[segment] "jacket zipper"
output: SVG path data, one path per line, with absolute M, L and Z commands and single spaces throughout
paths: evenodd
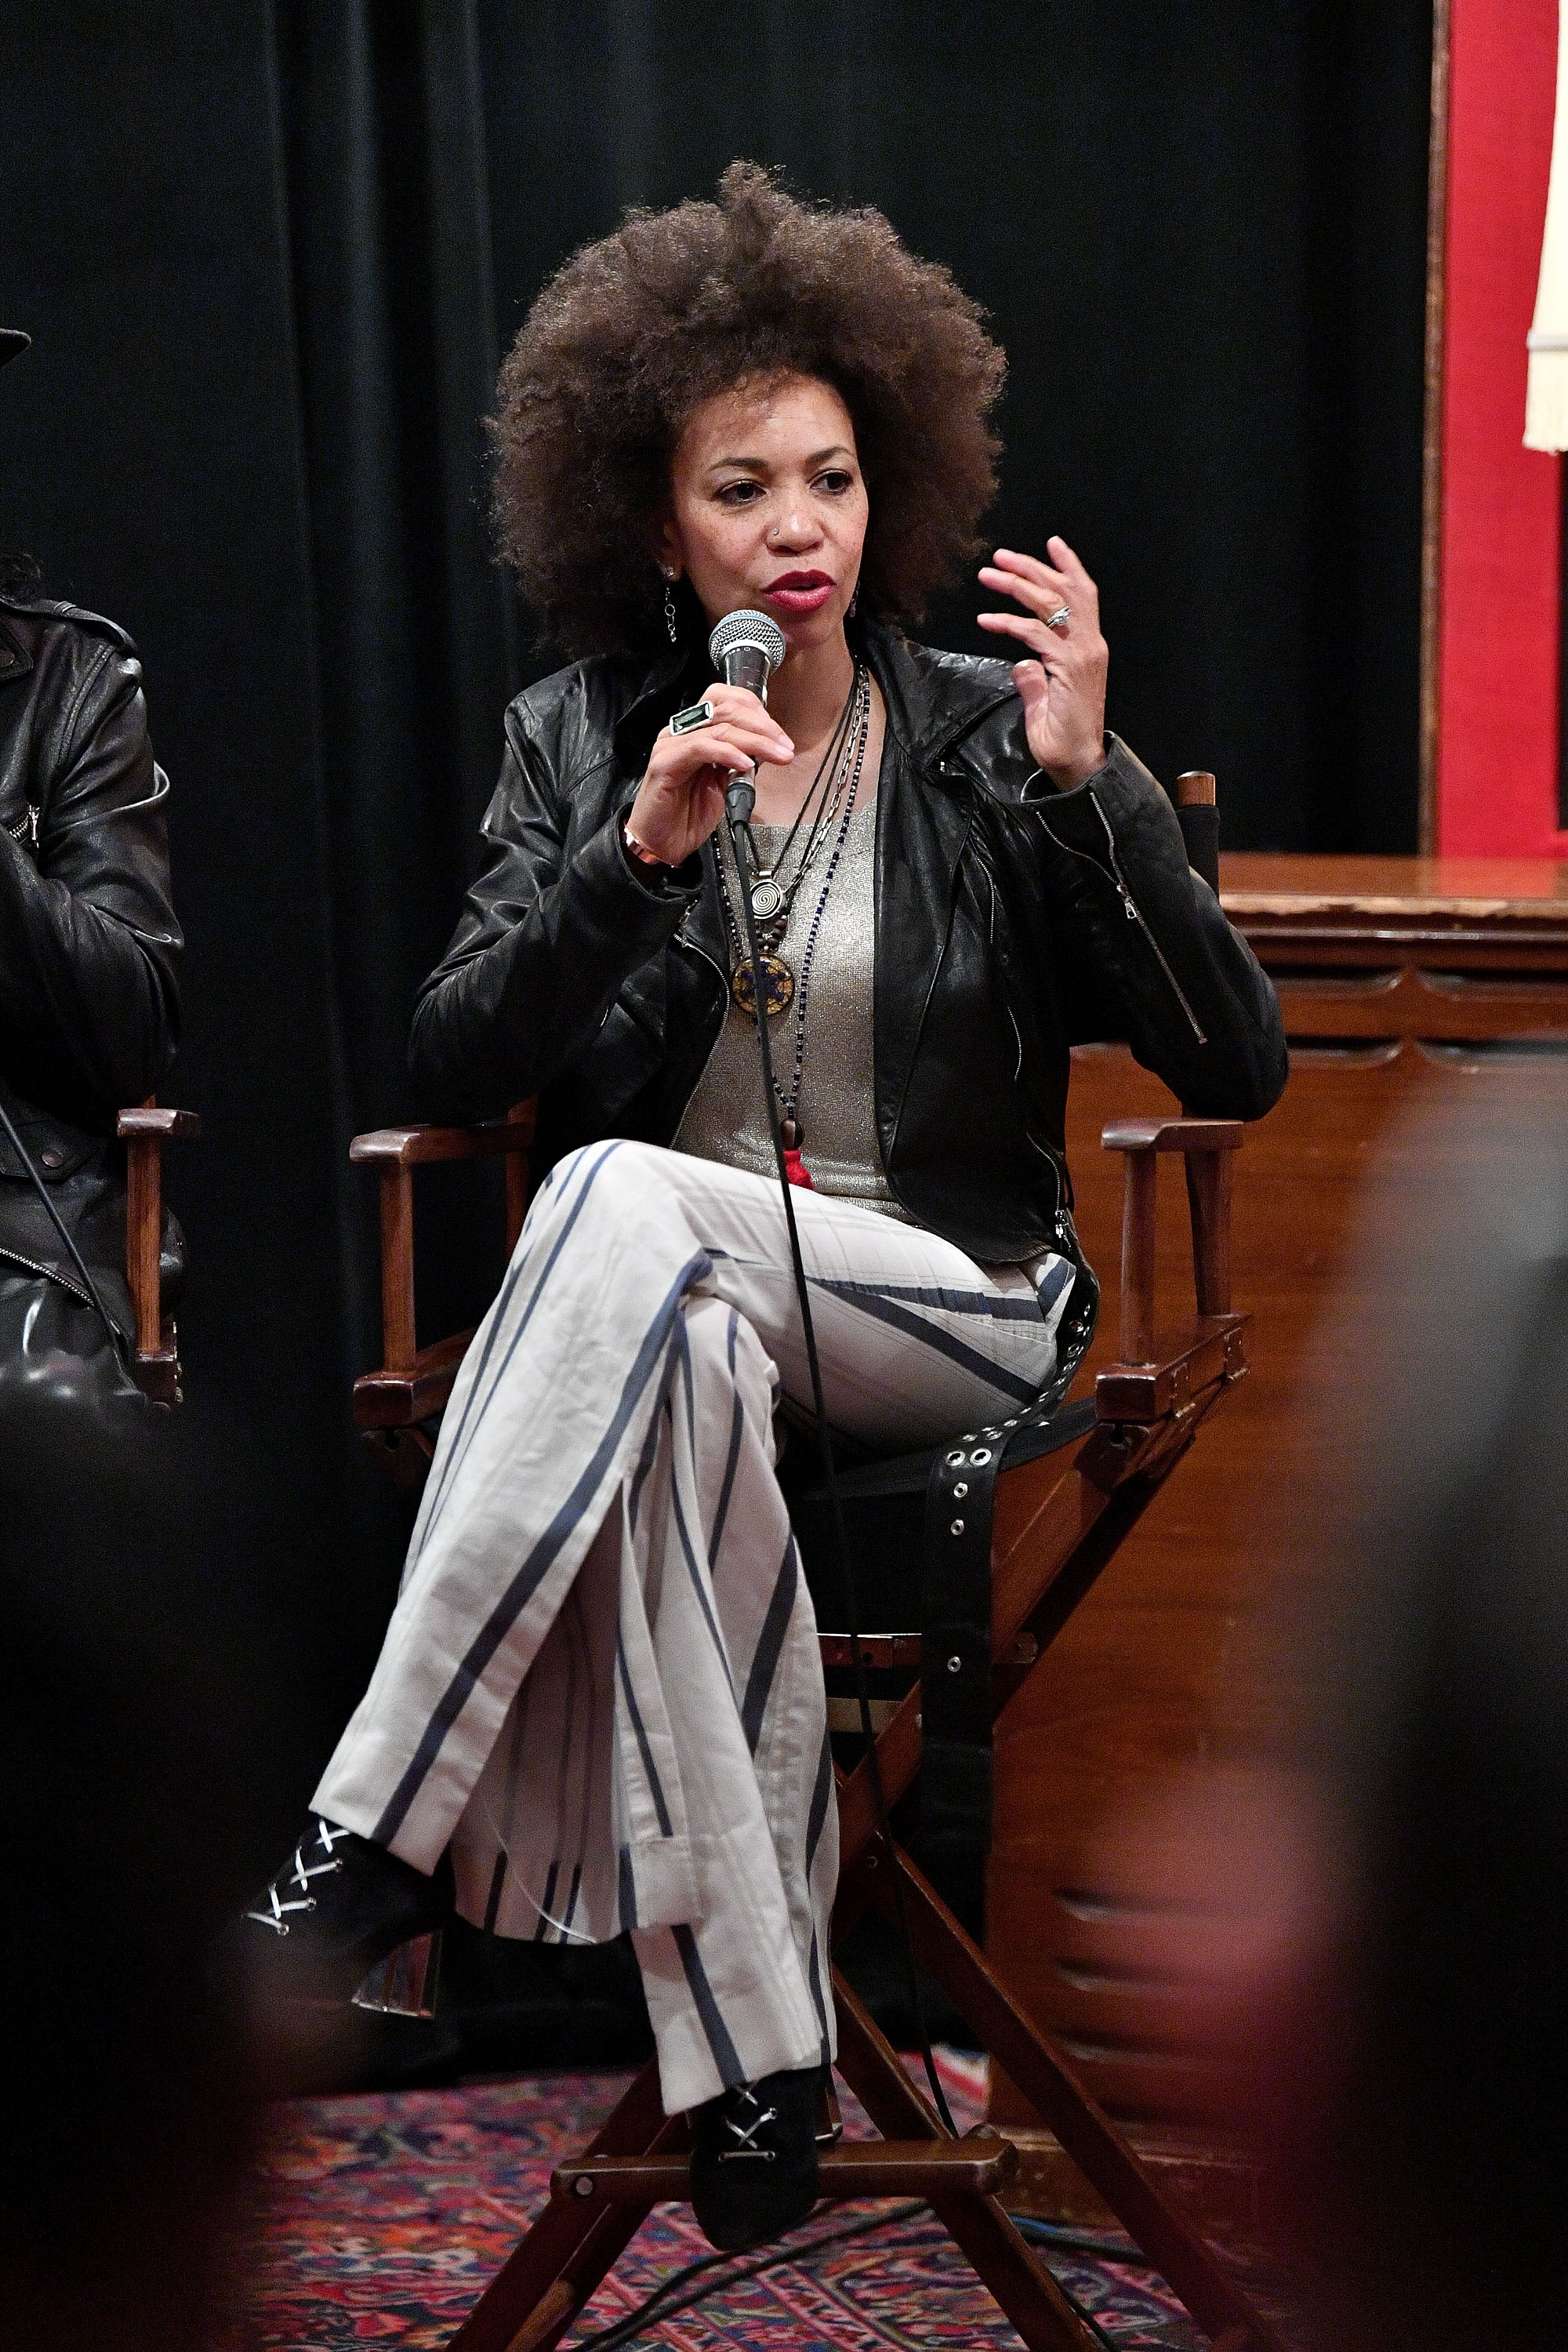
M 996 885 L 987 858 L 982 855 L 978 857 L 987 882 L 990 903 L 990 919 L 988 926 L 988 940 L 994 953 L 995 949 L 998 906 Z M 1017 1082 L 1022 1074 L 1024 1055 L 1021 1035 L 1010 1001 L 1004 991 L 1004 1006 L 1015 1041 L 1016 1057 L 1014 1081 Z
M 701 1069 L 681 1109 L 675 1130 L 677 1134 L 692 1100 L 700 1087 L 721 1042 L 732 1001 L 731 974 L 725 971 L 710 952 L 687 931 L 685 917 L 674 934 L 674 941 L 708 963 L 721 982 L 722 992 L 722 1008 L 719 1026 Z M 713 853 L 716 859 L 720 853 L 716 846 Z
M 39 1276 L 56 1282 L 82 1304 L 90 1307 L 94 1303 L 77 1282 L 64 1275 L 56 1267 L 35 1261 L 4 1244 L 0 1244 L 0 1260 L 20 1266 Z
M 1106 835 L 1111 874 L 1127 919 L 1138 925 L 1177 1000 L 1200 1046 L 1208 1043 L 1189 1001 L 1151 928 L 1132 895 L 1122 872 L 1117 852 L 1113 830 L 1097 797 L 1091 793 L 1089 796 Z
M 1068 1208 L 1070 1183 L 1065 1165 L 1049 1149 L 1040 1144 L 1025 1117 L 1023 1131 L 1030 1146 L 1045 1160 L 1053 1176 L 1057 1204 L 1052 1220 L 1057 1241 L 1067 1244 L 1070 1229 Z M 990 898 L 989 940 L 994 949 L 999 904 L 995 879 L 987 856 L 977 846 L 975 854 L 986 878 Z M 1004 988 L 1004 1006 L 1015 1041 L 1016 1052 L 1015 1084 L 1021 1080 L 1024 1060 L 1022 1040 L 1010 999 Z

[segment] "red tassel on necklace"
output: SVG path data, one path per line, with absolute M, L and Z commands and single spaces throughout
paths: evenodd
M 816 1190 L 815 1181 L 803 1159 L 800 1130 L 795 1120 L 787 1118 L 781 1122 L 781 1139 L 784 1148 L 784 1159 L 786 1179 L 791 1185 L 804 1189 Z

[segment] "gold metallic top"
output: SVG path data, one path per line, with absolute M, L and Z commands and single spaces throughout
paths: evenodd
M 853 810 L 816 939 L 807 985 L 803 1068 L 797 1110 L 804 1159 L 817 1189 L 912 1223 L 892 1197 L 882 1162 L 875 1125 L 873 1027 L 875 940 L 875 797 Z M 753 1019 L 733 1003 L 674 1140 L 674 1149 L 755 1172 L 775 1174 Z M 827 861 L 824 859 L 797 893 L 778 952 L 795 971 L 797 984 Z M 794 1003 L 769 1024 L 775 1076 L 787 1095 L 794 1065 L 797 1006 Z M 784 844 L 785 827 L 752 826 L 761 861 L 767 866 Z M 732 903 L 739 908 L 738 883 L 726 830 L 721 827 L 716 843 Z

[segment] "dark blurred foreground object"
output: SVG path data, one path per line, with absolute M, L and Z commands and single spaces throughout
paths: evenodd
M 120 1387 L 128 1354 L 138 1384 L 162 1402 L 173 1402 L 178 1379 L 172 1314 L 184 1268 L 184 1237 L 162 1210 L 159 1151 L 164 1139 L 195 1131 L 190 1115 L 156 1109 L 151 1097 L 174 1060 L 180 1027 L 179 974 L 184 943 L 171 902 L 166 814 L 169 782 L 153 760 L 136 648 L 112 622 L 43 596 L 36 569 L 24 558 L 0 558 L 0 1093 L 16 1137 L 0 1131 L 0 1267 L 9 1278 L 0 1304 L 0 1378 L 32 1387 L 55 1378 L 69 1392 Z M 89 1275 L 87 1282 L 34 1185 L 41 1179 Z M 0 330 L 0 368 L 28 347 L 25 334 Z M 95 1288 L 122 1339 L 117 1351 L 96 1318 Z
M 1335 1622 L 1296 1625 L 1300 1679 L 1313 1696 L 1290 1763 L 1221 1742 L 1139 1819 L 1108 1820 L 1088 1884 L 1182 1889 L 1143 1947 L 1172 2061 L 1225 2060 L 1237 2087 L 1237 2116 L 1265 2156 L 1267 2232 L 1286 2260 L 1310 2352 L 1500 2352 L 1561 2344 L 1568 2296 L 1568 1140 L 1559 1120 L 1510 1114 L 1506 1138 L 1493 1132 L 1500 1099 L 1476 1091 L 1384 1135 L 1381 1186 L 1365 1200 L 1356 1264 L 1317 1338 L 1308 1419 L 1320 1479 L 1289 1502 L 1298 1596 L 1326 1556 L 1346 1565 Z M 1347 1404 L 1342 1367 L 1353 1363 L 1378 1408 L 1371 1414 Z
M 1462 1202 L 1458 1254 L 1470 1255 L 1468 1193 L 1511 1200 L 1528 1182 L 1516 1162 L 1525 1132 L 1542 1115 L 1568 1139 L 1568 935 L 1555 867 L 1487 861 L 1226 858 L 1226 908 L 1278 984 L 1293 1066 L 1284 1101 L 1248 1134 L 1233 1241 L 1235 1288 L 1258 1313 L 1247 1345 L 1253 1373 L 1235 1397 L 1219 1445 L 1200 1444 L 1142 1522 L 1031 1695 L 1014 1705 L 999 1750 L 991 1932 L 1027 2010 L 1079 2051 L 1081 2078 L 1140 2147 L 1215 2221 L 1252 2229 L 1255 2192 L 1228 2126 L 1234 2073 L 1226 2049 L 1171 2051 L 1157 1944 L 1189 1899 L 1179 1865 L 1155 1848 L 1119 1853 L 1115 1877 L 1092 1874 L 1110 1827 L 1156 1808 L 1176 1775 L 1199 1776 L 1217 1758 L 1262 1762 L 1289 1757 L 1312 1658 L 1280 1608 L 1315 1620 L 1350 1612 L 1367 1582 L 1366 1553 L 1340 1534 L 1303 1550 L 1286 1524 L 1317 1487 L 1341 1488 L 1359 1433 L 1384 1458 L 1372 1475 L 1386 1485 L 1394 1441 L 1388 1344 L 1401 1319 L 1451 1278 L 1434 1248 L 1409 1297 L 1394 1287 L 1399 1239 L 1445 1202 Z M 1076 1051 L 1068 1132 L 1077 1228 L 1092 1264 L 1109 1262 L 1121 1203 L 1089 1147 L 1110 1114 L 1158 1111 L 1164 1091 L 1120 1047 Z M 1491 1319 L 1484 1300 L 1479 1323 L 1415 1375 L 1422 1411 L 1473 1389 L 1475 1339 Z M 1043 2190 L 1035 2210 L 1089 2221 L 1092 2209 L 1037 2134 L 1025 2160 Z M 1353 1292 L 1364 1308 L 1342 1349 L 1319 1349 L 1324 1316 Z M 1009 2128 L 1032 2123 L 1016 2091 L 994 2083 L 991 2118 Z M 1367 1194 L 1387 1191 L 1379 1254 L 1363 1254 Z M 1256 2060 L 1244 2042 L 1234 2064 L 1244 2091 Z M 1336 1406 L 1331 1432 L 1313 1406 L 1327 1396 Z M 1177 1236 L 1160 1235 L 1163 1267 Z
M 10 2351 L 197 2352 L 207 2319 L 214 2241 L 240 2156 L 243 2086 L 238 2053 L 209 1995 L 205 1955 L 237 1881 L 247 1798 L 224 1755 L 246 1752 L 241 1696 L 257 1683 L 256 1647 L 231 1621 L 236 1554 L 260 1521 L 255 1497 L 235 1491 L 234 1446 L 210 1447 L 187 1416 L 145 1413 L 112 1427 L 50 1390 L 0 1397 L 0 1803 L 10 1901 L 0 1969 L 0 2011 L 7 2021 L 5 2127 L 0 2137 L 0 2346 Z M 203 1465 L 223 1462 L 221 1495 Z M 235 1660 L 250 1659 L 243 1686 Z
M 1331 1732 L 1322 1784 L 1339 1845 L 1318 1869 L 1320 1925 L 1283 2077 L 1276 2137 L 1282 2203 L 1320 2282 L 1320 2343 L 1339 2352 L 1481 2352 L 1562 2343 L 1568 2299 L 1568 1139 L 1542 1126 L 1533 1166 L 1510 1198 L 1448 1200 L 1405 1245 L 1410 1296 L 1423 1295 L 1400 1358 L 1386 1340 L 1397 1405 L 1384 1464 L 1362 1470 L 1374 1498 L 1362 1538 L 1368 1606 L 1331 1655 L 1347 1705 Z

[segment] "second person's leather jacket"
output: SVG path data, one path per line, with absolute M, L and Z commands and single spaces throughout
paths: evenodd
M 984 1263 L 1016 1263 L 1071 1236 L 1063 1129 L 1071 1045 L 1123 1039 L 1194 1114 L 1253 1119 L 1275 1103 L 1288 1073 L 1275 991 L 1207 887 L 1192 873 L 1172 803 L 1124 745 L 1111 737 L 1104 765 L 1077 790 L 1058 793 L 1035 766 L 1007 664 L 938 653 L 875 625 L 857 638 L 886 700 L 887 735 L 877 800 L 874 1030 L 877 1129 L 890 1191 L 910 1216 Z M 416 1086 L 436 1116 L 485 1118 L 537 1094 L 542 1167 L 573 1146 L 614 1134 L 668 1144 L 726 1016 L 729 961 L 710 846 L 669 874 L 632 863 L 619 835 L 658 727 L 707 682 L 697 650 L 650 667 L 602 656 L 562 670 L 520 696 L 508 709 L 502 776 L 483 824 L 485 853 L 449 950 L 419 994 L 410 1050 Z
M 116 1113 L 154 1091 L 173 1062 L 179 1033 L 182 939 L 170 899 L 165 778 L 153 761 L 136 649 L 121 629 L 99 616 L 42 597 L 0 596 L 0 1087 L 12 1118 L 114 1318 L 128 1337 L 133 1330 L 125 1276 L 123 1150 L 114 1138 Z M 15 1152 L 0 1131 L 0 1270 L 44 1276 L 80 1298 L 82 1284 Z M 177 1280 L 180 1243 L 172 1220 L 165 1223 L 165 1276 Z

